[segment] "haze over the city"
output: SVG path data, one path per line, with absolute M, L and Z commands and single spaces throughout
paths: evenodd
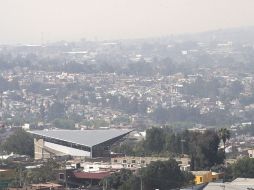
M 254 0 L 0 0 L 0 190 L 157 190 L 179 189 L 184 190 L 196 189 L 201 190 L 254 190 L 254 23 Z
M 35 0 L 12 0 L 4 1 L 2 0 L 0 8 L 0 25 L 1 29 L 0 36 L 0 44 L 30 43 L 53 42 L 60 40 L 78 40 L 82 38 L 96 40 L 105 40 L 131 38 L 140 38 L 164 36 L 174 34 L 199 32 L 224 28 L 250 26 L 254 24 L 254 0 L 248 0 L 155 0 L 108 0 L 104 1 L 98 0 Z

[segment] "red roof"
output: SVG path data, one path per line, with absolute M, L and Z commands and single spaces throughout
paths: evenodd
M 75 172 L 73 173 L 76 178 L 85 179 L 98 179 L 100 180 L 111 175 L 110 172 L 95 172 L 91 173 L 87 172 Z

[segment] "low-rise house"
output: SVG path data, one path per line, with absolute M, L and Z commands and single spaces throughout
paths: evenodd
M 170 159 L 167 157 L 135 157 L 127 156 L 125 157 L 119 157 L 111 158 L 111 164 L 120 164 L 125 168 L 138 168 L 145 167 L 151 163 L 151 162 L 162 161 L 166 161 Z M 182 157 L 184 158 L 175 158 L 175 159 L 178 163 L 181 170 L 184 171 L 189 171 L 190 167 L 190 158 L 186 157 Z
M 222 178 L 222 174 L 209 171 L 192 171 L 192 173 L 195 177 L 194 181 L 196 185 L 197 185 L 205 183 L 210 183 L 208 182 L 216 181 Z
M 251 149 L 249 150 L 248 151 L 249 158 L 254 158 L 254 149 Z
M 112 164 L 122 164 L 125 168 L 129 168 L 138 166 L 140 167 L 144 167 L 148 165 L 152 162 L 157 161 L 165 161 L 169 159 L 170 158 L 156 157 L 135 157 L 127 156 L 125 157 L 120 157 L 112 158 L 111 161 Z

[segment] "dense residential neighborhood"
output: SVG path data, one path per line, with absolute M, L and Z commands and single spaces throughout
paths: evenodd
M 249 41 L 233 41 L 222 40 L 223 34 L 214 32 L 219 38 L 209 41 L 205 39 L 196 41 L 190 40 L 182 42 L 172 38 L 135 41 L 98 42 L 82 41 L 73 43 L 63 42 L 53 44 L 39 45 L 1 46 L 0 56 L 1 80 L 1 115 L 4 122 L 11 126 L 29 124 L 34 127 L 48 125 L 52 127 L 52 121 L 57 118 L 65 117 L 79 128 L 118 127 L 141 127 L 145 128 L 152 125 L 165 125 L 179 122 L 194 126 L 231 126 L 254 121 L 252 114 L 254 109 L 252 64 L 253 46 Z

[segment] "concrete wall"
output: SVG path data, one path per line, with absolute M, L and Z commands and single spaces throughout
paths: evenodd
M 169 160 L 169 158 L 163 157 L 118 157 L 114 158 L 111 158 L 111 163 L 114 164 L 122 164 L 124 166 L 131 167 L 138 166 L 143 167 L 149 165 L 151 162 L 156 161 L 164 161 Z M 188 158 L 175 158 L 176 160 L 179 164 L 180 167 L 181 165 L 184 169 L 184 166 L 189 166 L 190 162 L 190 159 Z
M 46 159 L 47 159 L 51 158 L 55 156 L 59 156 L 70 155 L 74 157 L 90 157 L 90 152 L 85 151 L 76 149 L 74 148 L 68 147 L 61 145 L 56 144 L 44 141 L 45 140 L 41 139 L 34 138 L 34 156 L 35 160 Z
M 249 158 L 254 158 L 254 149 L 251 149 L 249 150 L 248 151 Z
M 39 160 L 44 158 L 44 156 L 47 157 L 51 156 L 45 152 L 44 149 L 44 141 L 45 140 L 41 139 L 34 138 L 34 158 L 35 160 Z
M 150 164 L 151 162 L 156 161 L 165 161 L 169 159 L 170 158 L 154 157 L 119 157 L 115 158 L 111 158 L 111 163 L 114 164 L 121 164 L 125 167 L 133 167 L 137 166 L 144 167 Z

